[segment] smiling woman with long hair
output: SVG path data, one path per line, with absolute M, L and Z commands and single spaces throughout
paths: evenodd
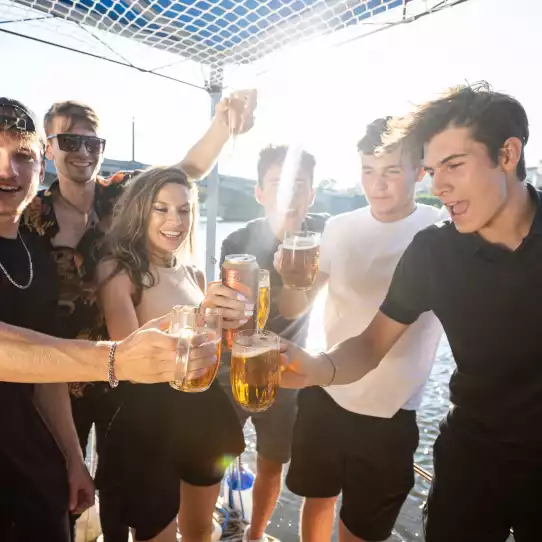
M 176 541 L 177 514 L 183 542 L 203 542 L 211 539 L 212 517 L 227 457 L 236 457 L 244 448 L 244 439 L 239 423 L 228 399 L 216 383 L 202 393 L 185 393 L 174 390 L 167 384 L 145 385 L 127 384 L 122 391 L 123 404 L 111 424 L 97 478 L 99 487 L 113 489 L 119 494 L 121 520 L 135 530 L 135 540 Z M 198 216 L 196 188 L 179 169 L 172 168 L 151 168 L 132 180 L 117 206 L 104 249 L 105 257 L 98 266 L 99 298 L 112 340 L 121 339 L 154 317 L 168 313 L 175 304 L 220 308 L 229 328 L 244 324 L 254 307 L 232 290 L 218 283 L 212 284 L 207 292 L 204 274 L 192 264 L 195 247 L 194 230 Z

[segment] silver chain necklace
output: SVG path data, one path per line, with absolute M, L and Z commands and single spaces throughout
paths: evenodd
M 28 256 L 29 266 L 29 279 L 26 285 L 21 285 L 16 282 L 10 275 L 2 264 L 0 261 L 0 268 L 3 272 L 7 278 L 13 285 L 19 289 L 24 290 L 30 287 L 33 280 L 33 265 L 31 256 L 29 251 L 21 236 L 18 233 L 18 238 L 19 238 Z

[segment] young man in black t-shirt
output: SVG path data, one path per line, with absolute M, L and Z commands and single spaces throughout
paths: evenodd
M 291 316 L 283 310 L 284 300 L 289 294 L 273 264 L 274 255 L 282 241 L 285 232 L 294 232 L 302 230 L 323 232 L 328 215 L 306 213 L 314 200 L 313 182 L 315 163 L 314 157 L 305 151 L 284 146 L 271 146 L 261 151 L 258 164 L 258 184 L 256 188 L 256 199 L 264 207 L 265 217 L 251 221 L 247 225 L 231 234 L 224 240 L 221 251 L 220 266 L 227 255 L 247 253 L 255 256 L 260 268 L 269 270 L 271 301 L 267 329 L 303 347 L 307 337 L 310 314 L 306 312 L 299 316 Z M 252 521 L 245 534 L 245 540 L 252 541 L 266 540 L 264 533 L 281 491 L 283 465 L 290 460 L 292 433 L 297 413 L 297 391 L 280 389 L 270 410 L 250 416 L 236 404 L 233 400 L 229 378 L 229 369 L 225 363 L 219 376 L 224 389 L 231 399 L 243 425 L 250 417 L 256 430 L 258 456 L 256 481 L 254 487 Z
M 92 504 L 94 499 L 93 484 L 84 464 L 72 418 L 67 384 L 29 384 L 0 382 L 0 540 L 10 540 L 12 536 L 18 541 L 51 540 L 62 542 L 69 540 L 67 510 L 82 511 Z M 18 234 L 20 215 L 35 195 L 44 173 L 44 143 L 36 128 L 35 118 L 25 106 L 13 100 L 0 99 L 0 322 L 58 336 L 61 332 L 56 314 L 57 292 L 54 265 L 38 237 L 32 234 Z
M 419 232 L 398 263 L 390 289 L 377 315 L 362 334 L 338 345 L 327 353 L 314 358 L 292 346 L 288 355 L 293 362 L 283 376 L 283 384 L 294 387 L 350 383 L 359 379 L 376 367 L 404 332 L 423 313 L 432 310 L 444 326 L 457 366 L 450 383 L 452 407 L 434 446 L 435 473 L 426 511 L 426 542 L 505 542 L 513 528 L 515 542 L 531 542 L 540 539 L 540 504 L 542 500 L 542 370 L 539 333 L 542 316 L 542 194 L 526 182 L 524 149 L 529 137 L 527 116 L 519 101 L 483 86 L 479 88 L 466 87 L 425 105 L 404 122 L 399 134 L 413 153 L 422 152 L 425 170 L 432 177 L 433 191 L 447 207 L 452 220 Z

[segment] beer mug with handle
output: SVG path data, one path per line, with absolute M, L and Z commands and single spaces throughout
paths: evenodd
M 258 412 L 265 411 L 274 403 L 277 391 L 280 385 L 281 372 L 280 365 L 280 340 L 279 336 L 268 331 L 256 330 L 244 330 L 234 335 L 230 373 L 233 396 L 237 403 L 245 410 L 249 412 Z
M 169 333 L 178 337 L 175 380 L 170 383 L 171 387 L 179 391 L 190 392 L 202 392 L 208 390 L 216 375 L 220 361 L 221 347 L 221 338 L 222 321 L 219 309 L 204 308 L 195 306 L 177 306 L 173 308 Z M 208 367 L 191 368 L 190 355 L 190 348 L 200 346 L 206 343 L 216 343 L 216 363 Z
M 264 269 L 259 269 L 259 284 L 258 307 L 257 325 L 260 330 L 264 329 L 268 319 L 270 310 L 270 278 L 269 271 Z
M 284 285 L 299 290 L 307 290 L 311 288 L 315 280 L 318 269 L 318 265 L 320 241 L 321 234 L 315 232 L 305 231 L 307 232 L 286 233 L 282 245 L 282 252 L 281 273 Z

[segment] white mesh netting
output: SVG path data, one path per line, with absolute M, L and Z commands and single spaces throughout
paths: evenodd
M 126 50 L 120 38 L 125 38 L 176 56 L 164 62 L 161 66 L 176 62 L 179 56 L 204 65 L 214 72 L 219 72 L 225 66 L 253 63 L 288 46 L 314 38 L 353 29 L 358 37 L 467 1 L 463 0 L 188 0 L 181 1 L 159 0 L 0 0 L 0 31 L 29 37 L 153 71 L 161 68 L 138 65 Z

